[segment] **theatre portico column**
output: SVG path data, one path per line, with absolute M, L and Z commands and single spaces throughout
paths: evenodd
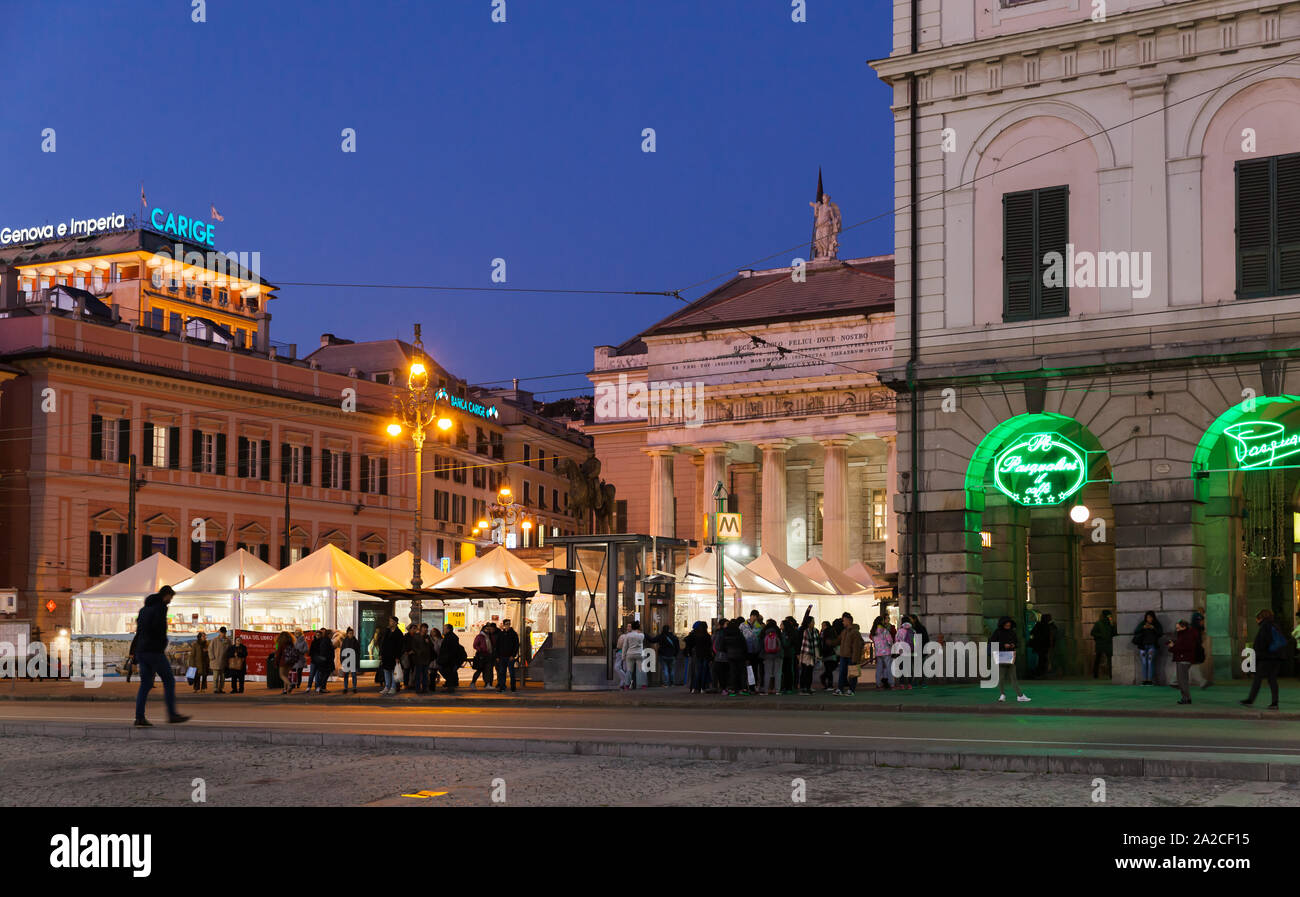
M 823 537 L 822 560 L 839 572 L 850 566 L 849 547 L 848 507 L 849 495 L 847 449 L 856 440 L 845 437 L 820 440 L 824 450 Z
M 786 482 L 786 454 L 792 444 L 790 440 L 781 439 L 757 444 L 762 453 L 762 515 L 761 528 L 762 540 L 761 549 L 783 562 L 787 559 Z
M 894 500 L 898 492 L 898 483 L 896 433 L 882 437 L 887 446 L 886 513 L 885 572 L 897 573 L 899 568 L 898 543 L 897 535 L 898 531 L 897 519 L 894 507 Z
M 727 481 L 727 450 L 731 447 L 727 442 L 699 445 L 703 460 L 703 496 L 704 512 L 708 513 L 716 510 L 716 503 L 714 497 L 714 491 L 717 483 L 722 482 L 729 492 L 730 487 Z
M 674 449 L 670 446 L 663 447 L 643 449 L 651 460 L 651 470 L 649 500 L 649 517 L 650 535 L 657 537 L 675 537 L 674 486 Z

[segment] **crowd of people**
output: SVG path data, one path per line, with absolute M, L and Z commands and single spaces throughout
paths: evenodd
M 623 690 L 650 687 L 652 675 L 661 687 L 684 683 L 692 694 L 723 693 L 729 696 L 786 694 L 812 695 L 815 680 L 823 691 L 840 697 L 855 694 L 864 661 L 873 660 L 876 666 L 875 688 L 913 688 L 909 677 L 894 677 L 890 664 L 895 653 L 921 651 L 929 634 L 915 615 L 905 615 L 896 628 L 885 616 L 877 616 L 865 636 L 850 612 L 819 625 L 808 615 L 799 623 L 790 615 L 780 623 L 753 610 L 748 617 L 715 621 L 712 632 L 704 621 L 697 622 L 682 640 L 665 624 L 659 633 L 647 637 L 636 620 L 626 624 L 616 643 L 615 664 Z M 653 649 L 655 669 L 647 669 L 647 654 Z M 677 681 L 678 659 L 681 663 L 681 680 Z

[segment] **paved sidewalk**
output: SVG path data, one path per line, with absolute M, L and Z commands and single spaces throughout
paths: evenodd
M 997 691 L 972 684 L 926 686 L 907 691 L 864 688 L 851 697 L 838 697 L 818 691 L 812 696 L 760 696 L 690 695 L 684 687 L 655 687 L 633 691 L 562 692 L 530 687 L 513 694 L 463 687 L 456 692 L 419 695 L 404 692 L 394 697 L 380 697 L 378 685 L 363 686 L 360 694 L 343 694 L 335 682 L 325 696 L 300 690 L 286 697 L 260 683 L 249 683 L 243 695 L 196 693 L 180 682 L 177 695 L 183 702 L 239 704 L 243 702 L 346 705 L 490 706 L 500 704 L 564 707 L 647 707 L 691 709 L 756 708 L 767 710 L 951 713 L 1055 715 L 1300 720 L 1300 704 L 1295 679 L 1282 680 L 1281 711 L 1266 711 L 1267 685 L 1253 708 L 1239 706 L 1249 687 L 1248 680 L 1233 680 L 1193 692 L 1191 706 L 1178 706 L 1178 691 L 1167 686 L 1121 686 L 1089 679 L 1061 679 L 1021 683 L 1031 703 L 997 703 Z M 106 680 L 99 688 L 89 689 L 79 682 L 0 680 L 0 700 L 131 701 L 139 686 L 119 680 Z

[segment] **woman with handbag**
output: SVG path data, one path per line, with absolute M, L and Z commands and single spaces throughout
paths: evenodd
M 1006 686 L 1008 681 L 1016 691 L 1018 703 L 1031 701 L 1019 688 L 1015 668 L 1015 656 L 1018 640 L 1014 622 L 1011 617 L 1005 616 L 999 620 L 998 627 L 991 639 L 991 649 L 996 652 L 994 658 L 998 666 L 999 702 L 1006 702 Z
M 475 687 L 480 676 L 482 676 L 487 687 L 491 687 L 493 683 L 491 622 L 483 625 L 473 642 L 474 655 L 471 666 L 474 671 L 471 680 L 471 688 Z
M 226 657 L 228 674 L 232 694 L 244 692 L 247 661 L 247 648 L 237 634 L 233 638 L 231 645 L 226 650 Z
M 194 671 L 192 684 L 194 692 L 207 691 L 207 677 L 210 671 L 207 640 L 204 633 L 200 631 L 191 647 L 190 666 Z

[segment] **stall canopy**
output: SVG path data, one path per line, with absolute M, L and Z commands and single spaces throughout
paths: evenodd
M 402 590 L 402 585 L 331 544 L 325 546 L 294 564 L 252 585 L 249 590 L 260 592 L 288 592 L 325 589 L 335 591 Z
M 764 578 L 733 559 L 724 555 L 724 587 L 750 594 L 781 595 L 790 594 L 787 589 Z M 709 552 L 701 552 L 678 567 L 675 573 L 676 580 L 686 588 L 697 590 L 706 587 L 715 587 L 716 556 Z
M 274 575 L 276 570 L 244 549 L 239 550 L 174 586 L 176 593 L 218 594 L 239 592 Z
M 879 571 L 858 560 L 844 572 L 847 576 L 867 588 L 873 590 L 888 590 L 892 588 Z
M 834 594 L 833 590 L 825 586 L 767 552 L 764 552 L 744 568 L 769 582 L 783 586 L 785 591 L 798 595 L 817 596 Z
M 172 560 L 160 551 L 79 594 L 75 598 L 143 598 L 158 591 L 164 585 L 174 586 L 178 583 L 194 576 L 194 572 Z
M 373 569 L 400 584 L 407 588 L 411 587 L 412 566 L 414 555 L 409 549 Z M 424 560 L 421 565 L 421 578 L 423 587 L 429 586 L 445 578 L 448 574 L 440 570 L 439 566 L 435 563 Z
M 516 556 L 503 546 L 499 546 L 486 554 L 465 562 L 438 580 L 434 588 L 410 589 L 409 574 L 405 579 L 405 585 L 396 589 L 359 589 L 362 593 L 387 598 L 455 599 L 460 598 L 519 598 L 534 595 L 538 589 L 538 571 Z
M 872 590 L 843 572 L 839 571 L 827 564 L 820 558 L 812 558 L 796 569 L 810 578 L 826 587 L 833 593 L 848 596 L 870 593 Z

